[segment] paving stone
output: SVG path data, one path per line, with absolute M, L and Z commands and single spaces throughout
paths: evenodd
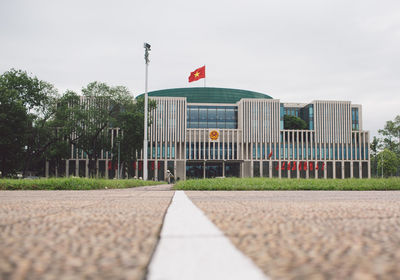
M 277 191 L 201 192 L 189 191 L 185 192 L 192 200 L 231 240 L 235 245 L 252 259 L 271 279 L 400 279 L 400 192 L 377 192 Z
M 82 191 L 4 191 L 0 192 L 0 279 L 75 279 L 79 278 L 94 279 L 143 279 L 148 263 L 156 245 L 164 216 L 173 195 L 173 191 L 168 191 L 168 186 L 161 189 L 166 191 L 154 191 L 149 187 L 138 189 Z

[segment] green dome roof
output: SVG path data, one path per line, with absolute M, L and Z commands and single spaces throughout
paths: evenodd
M 182 88 L 168 89 L 149 92 L 148 95 L 150 97 L 154 96 L 161 97 L 186 97 L 188 103 L 224 103 L 233 104 L 239 101 L 240 99 L 245 98 L 272 99 L 272 97 L 268 95 L 256 92 L 244 90 L 236 89 L 221 88 L 205 87 L 189 87 L 187 88 Z

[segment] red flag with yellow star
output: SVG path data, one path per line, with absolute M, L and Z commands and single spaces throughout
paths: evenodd
M 191 73 L 188 79 L 190 83 L 191 82 L 196 81 L 200 79 L 205 78 L 205 66 L 204 66 L 202 67 L 201 67 L 192 72 Z

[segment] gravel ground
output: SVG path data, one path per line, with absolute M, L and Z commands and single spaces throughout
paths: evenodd
M 84 191 L 0 191 L 0 279 L 142 279 L 146 272 L 146 268 L 156 245 L 163 218 L 173 195 L 173 191 L 152 191 L 155 190 L 168 190 L 169 186 L 165 185 L 154 188 L 148 187 L 131 189 Z
M 271 279 L 400 279 L 400 191 L 374 192 L 282 191 L 199 192 L 187 191 L 186 193 L 192 200 L 231 240 L 239 249 L 250 257 Z

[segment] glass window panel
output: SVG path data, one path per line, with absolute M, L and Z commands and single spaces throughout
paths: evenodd
M 229 129 L 236 129 L 237 128 L 237 124 L 234 122 L 226 122 L 226 128 Z
M 187 124 L 188 128 L 214 128 L 225 129 L 223 128 L 236 129 L 237 127 L 237 106 L 194 106 L 190 105 L 192 106 L 188 106 L 188 111 Z
M 197 121 L 199 119 L 198 115 L 199 111 L 198 108 L 190 108 L 189 113 L 189 117 L 191 121 Z
M 194 122 L 193 121 L 188 123 L 188 128 L 198 128 L 199 126 L 199 122 L 198 121 Z
M 210 121 L 209 119 L 208 124 L 208 126 L 206 127 L 211 128 L 217 128 L 217 122 L 215 121 Z
M 207 109 L 203 108 L 199 109 L 199 121 L 207 121 Z
M 225 107 L 217 107 L 217 120 L 220 121 L 225 121 Z
M 207 115 L 208 121 L 211 121 L 209 120 L 213 121 L 217 119 L 217 112 L 216 108 L 211 107 L 209 108 L 208 109 L 208 117 Z
M 265 156 L 265 145 L 262 145 L 262 157 L 264 160 Z
M 207 122 L 205 121 L 200 121 L 198 124 L 198 128 L 207 128 Z
M 227 108 L 225 113 L 226 115 L 226 120 L 229 121 L 229 120 L 231 121 L 235 121 L 236 119 L 235 115 L 235 111 L 236 110 L 232 109 Z
M 220 129 L 226 128 L 226 124 L 225 121 L 221 121 L 223 122 L 218 122 L 217 124 L 217 128 L 222 128 Z

